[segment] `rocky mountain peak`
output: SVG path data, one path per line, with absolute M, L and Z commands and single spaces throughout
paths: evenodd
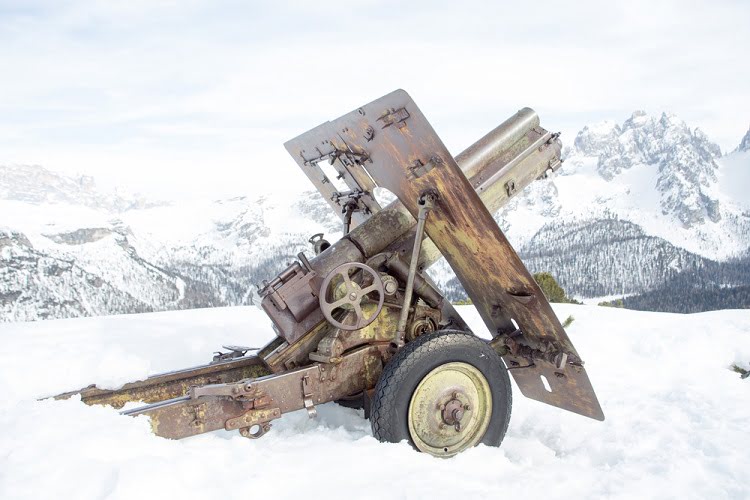
M 715 222 L 720 219 L 719 202 L 713 198 L 710 187 L 717 182 L 717 164 L 715 160 L 721 156 L 721 149 L 698 129 L 692 129 L 676 115 L 664 112 L 658 119 L 638 109 L 621 125 L 608 123 L 585 127 L 576 137 L 574 150 L 570 155 L 597 158 L 597 172 L 605 179 L 612 180 L 626 170 L 638 165 L 646 165 L 657 169 L 656 187 L 659 192 L 662 211 L 665 215 L 672 214 L 685 228 L 710 220 Z
M 148 201 L 139 196 L 126 193 L 120 191 L 109 193 L 102 191 L 91 176 L 67 176 L 63 174 L 50 171 L 38 165 L 0 165 L 0 199 L 26 202 L 34 204 L 51 203 L 64 203 L 74 205 L 81 205 L 100 210 L 112 212 L 121 212 L 135 208 L 146 208 L 162 204 Z
M 615 148 L 622 130 L 619 125 L 611 121 L 605 121 L 597 124 L 585 126 L 578 134 L 574 142 L 575 151 L 582 153 L 587 156 L 598 156 L 612 153 L 611 149 Z
M 747 132 L 740 143 L 740 144 L 737 149 L 738 152 L 750 151 L 750 127 Z
M 630 129 L 637 128 L 642 126 L 651 119 L 645 111 L 641 110 L 637 110 L 632 113 L 631 117 L 626 120 L 623 124 L 623 129 L 627 130 Z

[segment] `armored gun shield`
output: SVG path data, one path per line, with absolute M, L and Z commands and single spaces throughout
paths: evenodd
M 426 195 L 435 201 L 425 223 L 425 231 L 452 267 L 493 336 L 492 346 L 500 353 L 524 396 L 601 421 L 604 416 L 579 355 L 542 292 L 470 183 L 420 110 L 406 92 L 398 90 L 337 119 L 326 123 L 286 143 L 285 147 L 329 202 L 339 211 L 361 221 L 379 208 L 372 195 L 374 186 L 380 186 L 394 193 L 416 219 Z M 322 161 L 331 161 L 350 189 L 347 193 L 337 192 L 317 164 Z M 512 178 L 506 184 L 506 189 L 513 190 Z

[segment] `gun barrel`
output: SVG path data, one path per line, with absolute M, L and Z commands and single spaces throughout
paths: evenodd
M 509 156 L 516 156 L 513 146 L 517 144 L 529 131 L 539 126 L 539 118 L 535 111 L 527 107 L 520 110 L 512 117 L 508 119 L 455 157 L 456 161 L 469 179 L 491 164 L 498 162 L 506 162 L 510 160 Z

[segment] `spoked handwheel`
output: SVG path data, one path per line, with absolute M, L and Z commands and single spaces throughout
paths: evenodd
M 420 336 L 401 349 L 387 364 L 376 386 L 370 418 L 373 435 L 381 441 L 392 442 L 409 441 L 417 450 L 441 457 L 449 457 L 481 443 L 491 446 L 499 446 L 507 430 L 512 402 L 510 380 L 501 359 L 486 342 L 468 333 L 445 330 Z
M 383 306 L 385 296 L 381 277 L 374 269 L 362 263 L 350 262 L 334 268 L 326 277 L 321 287 L 321 291 L 319 295 L 319 304 L 325 318 L 334 326 L 341 329 L 351 331 L 360 329 L 372 323 L 381 311 Z M 334 318 L 333 313 L 337 310 L 353 311 L 355 315 L 354 324 L 347 324 Z M 366 314 L 362 306 L 364 302 L 373 302 L 377 304 L 376 308 Z

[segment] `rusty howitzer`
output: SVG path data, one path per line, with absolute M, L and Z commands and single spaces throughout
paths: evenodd
M 342 220 L 345 236 L 331 244 L 317 234 L 311 239 L 316 255 L 309 259 L 303 254 L 277 277 L 260 285 L 261 306 L 272 322 L 277 337 L 253 355 L 246 355 L 247 348 L 232 347 L 208 365 L 162 374 L 109 391 L 91 387 L 57 397 L 79 394 L 85 403 L 121 406 L 128 401 L 143 401 L 149 405 L 122 413 L 149 416 L 156 435 L 177 439 L 219 429 L 236 430 L 250 439 L 263 436 L 284 413 L 304 409 L 314 418 L 317 405 L 331 401 L 363 406 L 378 440 L 396 442 L 407 439 L 417 450 L 448 457 L 479 443 L 499 445 L 507 427 L 511 402 L 510 371 L 523 395 L 597 420 L 604 417 L 581 359 L 541 291 L 491 216 L 527 185 L 561 166 L 559 137 L 541 127 L 536 112 L 526 107 L 456 157 L 452 157 L 408 93 L 398 90 L 287 142 L 284 146 Z M 424 271 L 444 255 L 494 338 L 488 341 L 476 337 Z M 377 187 L 389 190 L 397 199 L 383 208 L 374 195 Z M 336 171 L 335 182 L 325 174 L 323 161 Z

